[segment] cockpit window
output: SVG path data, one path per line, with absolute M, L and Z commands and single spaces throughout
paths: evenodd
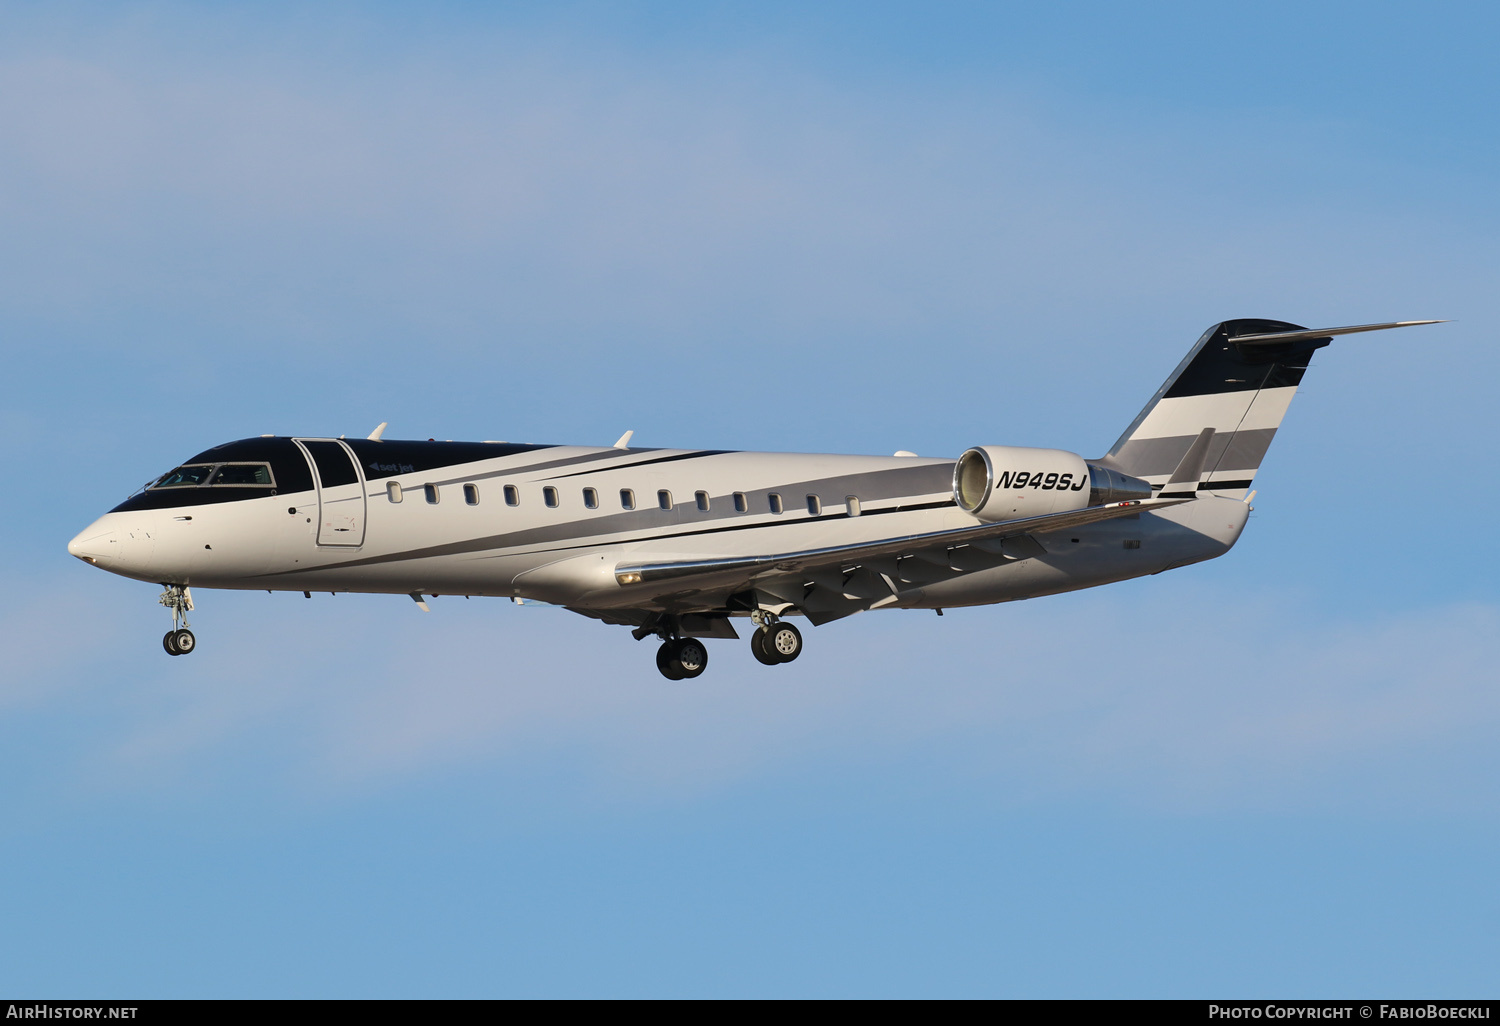
M 211 480 L 212 485 L 269 486 L 273 484 L 270 468 L 267 464 L 229 464 L 220 467 Z
M 214 468 L 212 464 L 206 465 L 190 465 L 179 467 L 159 479 L 152 487 L 157 488 L 189 487 L 207 484 L 210 474 Z
M 176 468 L 149 487 L 156 489 L 205 486 L 273 486 L 275 482 L 269 464 L 220 464 L 188 465 Z

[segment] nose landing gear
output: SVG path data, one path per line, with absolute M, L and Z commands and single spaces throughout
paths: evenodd
M 164 585 L 165 589 L 159 598 L 159 603 L 172 610 L 174 627 L 163 638 L 163 646 L 166 652 L 173 656 L 189 654 L 196 648 L 196 638 L 188 626 L 187 613 L 194 608 L 189 589 L 181 585 Z

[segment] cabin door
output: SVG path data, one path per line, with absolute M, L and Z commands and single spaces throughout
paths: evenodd
M 361 470 L 349 447 L 339 440 L 293 439 L 308 456 L 314 468 L 319 500 L 319 514 L 317 536 L 317 545 L 356 547 L 363 544 L 366 518 L 366 495 Z

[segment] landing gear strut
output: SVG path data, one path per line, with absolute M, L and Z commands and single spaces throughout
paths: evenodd
M 792 624 L 780 621 L 774 615 L 757 609 L 751 616 L 757 628 L 751 633 L 750 644 L 752 652 L 756 660 L 766 665 L 774 665 L 791 662 L 801 654 L 803 643 L 800 631 Z
M 163 638 L 163 647 L 168 654 L 175 656 L 189 654 L 196 648 L 196 638 L 188 626 L 187 613 L 194 608 L 189 589 L 181 585 L 164 585 L 165 589 L 159 598 L 160 604 L 172 610 L 174 627 Z

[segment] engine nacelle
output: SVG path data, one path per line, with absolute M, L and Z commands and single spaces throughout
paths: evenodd
M 1088 505 L 1091 493 L 1089 467 L 1079 455 L 1062 450 L 1000 446 L 982 446 L 969 449 L 958 459 L 954 474 L 954 498 L 961 509 L 984 521 L 995 522 L 1049 514 L 1081 508 Z
M 1089 506 L 1132 500 L 1144 500 L 1152 498 L 1152 489 L 1149 483 L 1143 480 L 1097 464 L 1089 463 L 1090 483 Z

